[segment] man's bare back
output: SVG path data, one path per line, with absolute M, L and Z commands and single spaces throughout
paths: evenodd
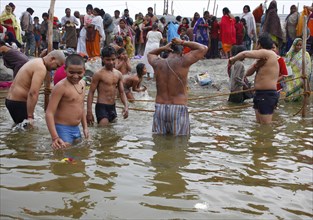
M 190 66 L 194 63 L 203 58 L 207 51 L 207 47 L 203 45 L 193 42 L 186 42 L 179 39 L 175 38 L 172 42 L 165 46 L 154 50 L 149 53 L 148 56 L 149 63 L 153 66 L 155 73 L 157 90 L 156 103 L 162 104 L 187 105 L 187 79 Z M 159 54 L 163 51 L 172 51 L 171 47 L 172 43 L 177 45 L 181 45 L 188 46 L 191 50 L 190 52 L 184 55 L 180 53 L 169 53 L 169 56 L 165 59 L 158 57 Z
M 7 98 L 11 100 L 18 101 L 27 101 L 28 95 L 29 92 L 34 93 L 38 93 L 41 86 L 44 80 L 47 71 L 42 58 L 36 58 L 32 60 L 31 60 L 24 65 L 19 71 L 8 92 L 8 94 Z

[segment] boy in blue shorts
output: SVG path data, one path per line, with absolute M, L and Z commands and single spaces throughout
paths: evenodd
M 79 55 L 73 54 L 68 56 L 65 62 L 65 68 L 67 77 L 62 80 L 53 88 L 49 103 L 46 112 L 46 120 L 47 126 L 51 135 L 53 149 L 60 149 L 65 148 L 77 141 L 81 139 L 81 133 L 79 127 L 80 122 L 82 125 L 85 138 L 89 137 L 85 109 L 84 110 L 85 87 L 85 83 L 82 79 L 85 72 L 85 60 Z

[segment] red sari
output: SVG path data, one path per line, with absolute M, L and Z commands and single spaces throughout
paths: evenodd
M 220 25 L 220 36 L 222 43 L 222 45 L 224 52 L 229 52 L 233 44 L 234 45 L 236 42 L 236 36 L 235 23 L 235 19 L 232 18 L 228 15 L 224 15 L 221 20 Z

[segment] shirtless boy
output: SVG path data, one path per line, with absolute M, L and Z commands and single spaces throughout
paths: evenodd
M 187 79 L 190 66 L 199 60 L 203 58 L 207 51 L 207 47 L 196 42 L 186 41 L 176 38 L 174 38 L 170 43 L 165 46 L 155 49 L 148 53 L 148 61 L 155 71 L 157 91 L 155 109 L 155 113 L 153 119 L 153 126 L 152 131 L 157 134 L 190 135 L 190 125 L 187 104 L 188 95 L 187 92 Z M 184 45 L 192 50 L 189 53 L 182 55 Z M 166 59 L 160 58 L 159 55 L 163 52 L 169 52 L 170 52 Z
M 123 114 L 124 119 L 128 117 L 128 105 L 126 96 L 124 90 L 122 77 L 122 73 L 114 68 L 116 56 L 116 51 L 112 46 L 108 46 L 103 48 L 101 52 L 102 62 L 104 67 L 93 75 L 91 83 L 87 100 L 87 120 L 88 124 L 94 124 L 94 117 L 92 113 L 92 105 L 94 94 L 96 90 L 98 95 L 95 110 L 97 121 L 100 126 L 108 125 L 111 121 L 112 123 L 117 116 L 115 105 L 116 89 L 117 87 L 124 107 L 122 115 Z
M 272 49 L 273 43 L 271 39 L 268 34 L 264 33 L 258 39 L 257 50 L 250 51 L 246 51 L 242 52 L 235 56 L 229 59 L 230 63 L 234 63 L 238 60 L 245 58 L 259 59 L 249 67 L 245 75 L 245 77 L 253 75 L 255 71 L 256 73 L 254 83 L 254 87 L 256 91 L 254 99 L 254 106 L 256 117 L 257 122 L 264 124 L 270 124 L 272 121 L 272 116 L 275 108 L 278 102 L 278 94 L 276 90 L 276 86 L 279 75 L 279 66 L 277 61 L 277 57 L 276 53 Z M 262 65 L 258 65 L 258 62 L 262 62 Z
M 55 50 L 51 52 L 42 58 L 35 58 L 31 60 L 24 64 L 18 72 L 10 88 L 5 102 L 6 106 L 9 111 L 12 118 L 16 124 L 23 122 L 24 119 L 28 119 L 31 125 L 33 125 L 34 112 L 37 101 L 38 101 L 39 91 L 41 87 L 47 73 L 51 74 L 47 72 L 56 69 L 64 64 L 65 59 L 64 52 Z
M 129 59 L 127 54 L 125 48 L 120 48 L 117 50 L 117 54 L 118 56 L 115 62 L 115 69 L 119 70 L 123 75 L 125 75 L 131 72 L 131 68 L 130 59 Z
M 84 136 L 88 139 L 88 129 L 85 110 L 84 108 L 85 88 L 85 83 L 82 79 L 85 72 L 85 61 L 80 55 L 74 54 L 68 56 L 65 62 L 66 78 L 62 80 L 53 88 L 48 106 L 46 112 L 46 121 L 52 140 L 52 145 L 53 149 L 57 149 L 64 148 L 72 144 L 76 141 L 81 139 L 81 133 L 79 128 L 79 124 L 82 124 Z
M 147 70 L 144 63 L 138 63 L 136 67 L 137 74 L 135 75 L 124 75 L 123 78 L 124 89 L 126 96 L 131 103 L 134 99 L 134 95 L 133 97 L 132 91 L 137 92 L 142 92 L 146 90 L 147 89 L 145 86 L 141 87 L 141 83 L 144 75 L 147 74 Z

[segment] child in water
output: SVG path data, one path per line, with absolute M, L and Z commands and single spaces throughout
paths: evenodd
M 137 74 L 135 75 L 125 75 L 123 78 L 124 90 L 127 98 L 131 103 L 133 99 L 134 101 L 134 95 L 133 97 L 132 91 L 138 92 L 142 92 L 146 90 L 147 88 L 144 86 L 141 87 L 141 83 L 144 75 L 147 74 L 147 70 L 144 63 L 138 63 L 136 67 Z
M 85 91 L 85 83 L 82 79 L 85 72 L 85 60 L 79 55 L 73 54 L 68 56 L 65 62 L 66 78 L 62 80 L 53 88 L 49 103 L 46 112 L 46 123 L 52 139 L 52 149 L 60 149 L 65 148 L 72 144 L 76 141 L 81 139 L 81 133 L 78 125 L 81 123 L 82 125 L 85 138 L 89 137 L 86 116 L 84 105 Z

